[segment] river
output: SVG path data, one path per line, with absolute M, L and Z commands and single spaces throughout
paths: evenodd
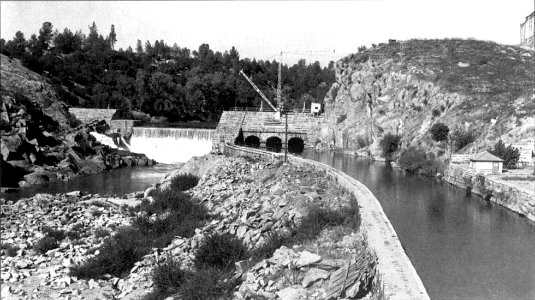
M 309 151 L 304 157 L 324 163 L 343 171 L 367 186 L 379 201 L 397 233 L 401 242 L 432 299 L 535 299 L 535 224 L 502 207 L 488 202 L 477 196 L 467 196 L 464 190 L 433 178 L 406 175 L 402 170 L 390 167 L 381 162 L 375 162 L 338 153 Z

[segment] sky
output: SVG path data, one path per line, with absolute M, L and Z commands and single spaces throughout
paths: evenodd
M 520 25 L 530 13 L 534 11 L 535 0 L 365 0 L 343 1 L 92 1 L 8 1 L 0 0 L 0 36 L 6 40 L 12 39 L 16 31 L 22 31 L 27 39 L 40 28 L 43 22 L 48 21 L 61 32 L 66 27 L 73 31 L 80 30 L 87 35 L 89 26 L 94 20 L 102 36 L 107 36 L 114 23 L 117 37 L 116 49 L 131 47 L 135 49 L 137 38 L 144 43 L 148 40 L 153 44 L 155 40 L 164 40 L 170 47 L 174 44 L 194 50 L 204 43 L 209 44 L 212 50 L 222 52 L 236 46 L 241 58 L 278 59 L 281 50 L 283 63 L 292 64 L 302 57 L 310 63 L 317 60 L 324 66 L 331 60 L 336 60 L 351 53 L 355 53 L 360 45 L 370 46 L 393 39 L 404 40 L 415 38 L 471 38 L 493 41 L 504 44 L 519 44 Z

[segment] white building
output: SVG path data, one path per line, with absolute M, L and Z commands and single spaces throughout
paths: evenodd
M 535 25 L 535 11 L 528 15 L 525 19 L 525 20 L 520 26 L 520 45 L 528 47 L 533 48 L 535 47 L 534 41 Z
M 519 149 L 519 152 L 520 156 L 518 161 L 518 165 L 520 166 L 524 166 L 528 165 L 532 163 L 532 156 L 534 152 L 535 154 L 535 139 L 525 139 L 517 143 L 512 145 L 512 147 Z
M 486 151 L 477 154 L 470 158 L 470 167 L 476 171 L 480 173 L 487 174 L 501 174 L 503 169 L 503 160 L 493 155 Z

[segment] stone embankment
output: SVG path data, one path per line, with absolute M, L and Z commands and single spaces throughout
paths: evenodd
M 535 222 L 535 182 L 532 181 L 531 189 L 522 189 L 496 176 L 479 174 L 465 165 L 451 163 L 445 170 L 443 180 L 482 197 L 489 201 L 499 204 Z

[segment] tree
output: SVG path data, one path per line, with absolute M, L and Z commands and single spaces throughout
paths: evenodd
M 242 128 L 240 128 L 239 133 L 234 142 L 235 145 L 240 145 L 240 146 L 245 144 L 243 131 Z
M 432 137 L 433 140 L 438 142 L 442 141 L 447 140 L 449 132 L 449 130 L 448 126 L 442 123 L 435 123 L 431 128 L 430 130 Z
M 81 49 L 82 40 L 80 36 L 72 33 L 68 28 L 65 28 L 63 32 L 56 35 L 54 39 L 54 44 L 57 50 L 61 53 L 68 54 L 80 49 Z
M 425 165 L 427 158 L 425 151 L 421 149 L 414 147 L 409 147 L 401 152 L 400 157 L 398 161 L 399 166 L 405 170 L 410 173 L 415 173 Z
M 136 48 L 136 53 L 141 54 L 143 53 L 143 48 L 141 40 L 138 39 L 137 41 Z
M 41 29 L 39 30 L 39 34 L 38 38 L 39 44 L 42 50 L 48 50 L 50 45 L 50 41 L 52 40 L 53 36 L 53 27 L 51 23 L 49 22 L 44 22 L 42 25 Z
M 504 166 L 507 168 L 512 169 L 516 168 L 516 165 L 520 157 L 520 154 L 519 149 L 515 148 L 510 145 L 506 147 L 502 140 L 500 140 L 495 144 L 493 149 L 489 149 L 489 153 L 490 153 L 504 160 Z
M 461 129 L 456 129 L 450 136 L 450 140 L 454 143 L 454 147 L 455 151 L 457 151 L 463 148 L 467 145 L 471 143 L 475 140 L 475 135 L 471 132 L 465 132 L 465 131 Z
M 117 40 L 116 37 L 115 28 L 113 24 L 112 23 L 110 33 L 108 37 L 108 40 L 110 44 L 112 50 L 114 50 L 114 46 Z
M 399 135 L 395 135 L 390 133 L 388 133 L 380 140 L 379 145 L 382 151 L 382 154 L 385 159 L 389 160 L 391 159 L 391 155 L 398 149 L 401 144 L 401 138 Z

